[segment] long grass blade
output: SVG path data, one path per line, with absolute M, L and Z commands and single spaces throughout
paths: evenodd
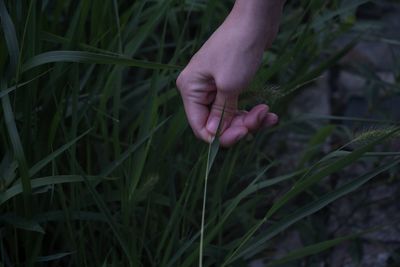
M 134 260 L 132 259 L 131 255 L 132 255 L 129 249 L 126 241 L 123 237 L 119 230 L 118 226 L 113 215 L 111 213 L 106 204 L 90 182 L 88 178 L 85 176 L 81 176 L 81 177 L 85 182 L 91 194 L 99 209 L 104 215 L 107 220 L 108 225 L 109 225 L 112 230 L 122 249 L 130 263 L 130 266 L 135 266 Z
M 204 183 L 203 199 L 202 210 L 201 224 L 200 237 L 199 258 L 199 267 L 203 267 L 203 255 L 204 239 L 205 217 L 206 204 L 207 194 L 207 185 L 210 171 L 213 164 L 219 148 L 219 140 L 217 136 L 209 146 L 207 158 L 206 171 Z
M 290 252 L 285 256 L 281 259 L 275 260 L 267 264 L 266 267 L 272 267 L 279 266 L 286 263 L 305 258 L 305 257 L 317 254 L 338 245 L 343 242 L 354 239 L 360 236 L 365 234 L 371 231 L 364 231 L 359 233 L 347 235 L 342 237 L 324 241 L 319 243 L 304 247 Z
M 61 259 L 62 258 L 66 257 L 76 252 L 60 252 L 55 254 L 44 256 L 39 256 L 36 260 L 36 262 L 47 262 Z
M 399 131 L 399 127 L 388 133 L 366 144 L 354 151 L 347 155 L 324 167 L 319 171 L 305 177 L 294 184 L 292 188 L 277 201 L 273 205 L 268 211 L 266 215 L 244 236 L 242 240 L 237 247 L 227 258 L 223 266 L 231 262 L 231 260 L 239 251 L 243 245 L 247 243 L 256 231 L 278 210 L 283 206 L 290 200 L 323 178 L 334 172 L 342 169 L 351 164 L 363 156 L 367 152 L 373 148 L 376 144 L 380 143 L 394 134 Z
M 159 63 L 140 60 L 133 59 L 122 56 L 112 56 L 108 54 L 95 53 L 91 52 L 79 51 L 50 51 L 35 56 L 27 61 L 22 67 L 22 72 L 25 72 L 31 69 L 45 64 L 59 62 L 73 62 L 77 63 L 100 64 L 106 64 L 126 66 L 133 67 L 137 67 L 149 69 L 165 69 L 176 70 L 181 68 L 177 66 Z
M 45 230 L 41 227 L 37 221 L 31 219 L 27 219 L 22 217 L 17 216 L 14 214 L 3 214 L 1 215 L 0 216 L 0 222 L 5 223 L 17 228 L 29 231 L 36 232 L 43 234 L 45 233 Z
M 378 175 L 394 167 L 400 163 L 400 159 L 398 159 L 393 162 L 387 164 L 371 172 L 361 176 L 355 179 L 350 182 L 345 184 L 339 188 L 325 195 L 305 206 L 299 209 L 295 212 L 283 218 L 274 224 L 268 229 L 268 233 L 257 239 L 252 241 L 250 245 L 244 250 L 240 253 L 234 258 L 238 258 L 242 256 L 250 257 L 259 251 L 260 251 L 262 244 L 286 229 L 303 218 L 312 214 L 320 210 L 328 205 L 337 199 L 342 197 L 354 191 Z
M 102 177 L 103 176 L 108 176 L 119 166 L 135 151 L 143 144 L 145 143 L 148 138 L 149 138 L 163 126 L 169 119 L 169 118 L 166 119 L 160 123 L 145 136 L 140 139 L 136 141 L 136 143 L 132 145 L 125 151 L 121 155 L 118 159 L 115 160 L 101 172 Z
M 89 129 L 77 137 L 62 146 L 53 152 L 37 163 L 29 169 L 29 176 L 31 177 L 35 175 L 36 174 L 48 164 L 79 141 L 82 138 L 86 135 L 92 130 L 90 129 Z
M 82 182 L 84 181 L 82 177 L 78 175 L 61 175 L 59 176 L 51 176 L 32 179 L 30 185 L 31 189 L 36 189 L 41 187 L 59 184 L 69 183 Z M 19 182 L 9 188 L 5 191 L 0 193 L 0 206 L 4 203 L 15 196 L 23 192 L 23 185 Z M 102 178 L 95 176 L 88 176 L 87 179 L 93 181 L 101 180 Z
M 10 76 L 11 75 L 15 74 L 15 73 L 19 58 L 19 46 L 15 28 L 11 18 L 9 14 L 5 5 L 4 0 L 0 0 L 0 13 L 1 23 L 10 58 L 10 66 L 9 70 L 11 70 Z

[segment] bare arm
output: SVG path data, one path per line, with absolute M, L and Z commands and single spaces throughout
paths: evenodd
M 238 111 L 238 98 L 241 91 L 247 87 L 260 65 L 264 50 L 270 46 L 277 33 L 284 0 L 237 0 L 229 15 L 193 57 L 177 79 L 177 85 L 182 97 L 188 120 L 196 136 L 205 141 L 209 142 L 215 134 L 221 115 L 222 108 L 225 104 L 225 110 L 220 139 L 222 146 L 231 146 L 245 136 L 248 132 L 253 132 L 264 126 L 274 125 L 278 119 L 276 115 L 268 111 L 269 107 L 263 104 L 256 106 L 249 111 Z

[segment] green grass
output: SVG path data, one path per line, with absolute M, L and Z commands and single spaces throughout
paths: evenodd
M 297 266 L 305 256 L 318 260 L 318 254 L 344 241 L 356 239 L 365 232 L 350 233 L 342 237 L 317 238 L 311 243 L 279 260 L 266 254 L 285 232 L 309 216 L 320 216 L 318 212 L 337 199 L 353 192 L 375 177 L 389 178 L 391 172 L 399 163 L 399 154 L 389 150 L 374 152 L 376 145 L 384 145 L 393 137 L 398 136 L 399 126 L 381 119 L 374 123 L 386 125 L 381 134 L 365 134 L 362 144 L 357 143 L 357 136 L 340 124 L 342 120 L 360 121 L 364 118 L 326 118 L 322 117 L 292 118 L 287 115 L 287 108 L 294 96 L 332 66 L 353 47 L 357 39 L 336 50 L 332 49 L 332 42 L 358 25 L 354 18 L 355 7 L 366 1 L 294 1 L 287 3 L 281 31 L 251 87 L 243 96 L 243 107 L 260 101 L 267 102 L 281 115 L 282 123 L 277 127 L 264 131 L 228 150 L 211 147 L 195 139 L 188 126 L 175 83 L 177 74 L 230 10 L 231 1 L 184 1 L 176 0 L 154 1 L 10 1 L 0 0 L 1 33 L 0 38 L 1 99 L 0 122 L 0 266 L 197 266 L 200 261 L 203 266 L 244 266 L 253 259 L 264 258 L 270 265 Z M 279 171 L 287 164 L 280 155 L 286 153 L 284 134 L 292 131 L 299 132 L 308 140 L 307 148 L 301 155 L 300 164 L 285 172 Z M 364 161 L 373 162 L 377 166 L 338 188 L 320 187 L 321 180 L 355 163 Z M 321 146 L 332 136 L 339 137 L 345 145 L 328 153 L 323 152 Z M 205 173 L 208 179 L 208 190 L 203 192 Z M 271 149 L 271 140 L 279 144 Z

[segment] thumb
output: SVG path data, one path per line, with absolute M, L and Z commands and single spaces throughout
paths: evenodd
M 215 136 L 217 132 L 218 127 L 220 124 L 220 134 L 229 126 L 237 111 L 238 103 L 238 95 L 227 94 L 218 90 L 214 100 L 212 104 L 210 113 L 206 124 L 206 128 L 209 133 Z M 221 122 L 221 115 L 223 120 Z

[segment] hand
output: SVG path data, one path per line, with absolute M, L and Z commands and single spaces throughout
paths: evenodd
M 211 141 L 216 134 L 217 128 L 224 108 L 224 113 L 221 123 L 221 129 L 219 139 L 222 146 L 231 146 L 247 135 L 249 132 L 253 132 L 263 127 L 275 124 L 278 120 L 277 115 L 269 112 L 268 106 L 263 104 L 255 106 L 248 112 L 238 110 L 238 98 L 241 91 L 249 85 L 261 62 L 263 53 L 266 46 L 271 43 L 276 33 L 276 29 L 264 30 L 272 24 L 260 22 L 248 9 L 244 11 L 234 7 L 231 13 L 224 22 L 193 57 L 177 79 L 177 86 L 181 94 L 189 123 L 197 137 L 207 142 Z

